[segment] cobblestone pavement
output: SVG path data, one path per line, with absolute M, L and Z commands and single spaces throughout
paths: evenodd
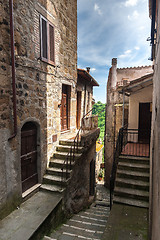
M 102 183 L 96 185 L 97 196 L 96 200 L 90 207 L 90 208 L 75 215 L 64 224 L 58 229 L 51 234 L 50 237 L 46 236 L 42 239 L 45 240 L 74 240 L 78 239 L 78 240 L 82 239 L 91 240 L 97 240 L 101 239 L 101 237 L 104 231 L 109 215 L 110 211 L 109 204 L 109 193 L 103 185 Z

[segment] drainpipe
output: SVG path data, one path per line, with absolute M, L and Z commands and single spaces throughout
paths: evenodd
M 83 112 L 83 116 L 85 116 L 86 112 L 86 83 L 85 85 L 84 98 Z
M 122 123 L 122 127 L 124 127 L 124 111 L 125 97 L 125 91 L 123 89 L 123 112 Z
M 10 16 L 10 28 L 11 44 L 11 55 L 12 71 L 12 83 L 13 99 L 13 108 L 14 124 L 14 132 L 12 136 L 7 140 L 9 140 L 13 139 L 17 134 L 17 117 L 16 100 L 16 92 L 15 75 L 15 62 L 14 45 L 14 28 L 13 11 L 13 0 L 9 0 Z

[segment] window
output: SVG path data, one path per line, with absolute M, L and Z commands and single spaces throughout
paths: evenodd
M 47 19 L 42 16 L 40 16 L 40 21 L 41 39 L 41 58 L 42 60 L 51 64 L 54 64 L 55 62 L 55 54 L 54 37 L 54 27 Z

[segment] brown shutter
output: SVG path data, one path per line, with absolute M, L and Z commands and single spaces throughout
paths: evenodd
M 50 23 L 49 25 L 49 47 L 50 45 L 49 51 L 50 59 L 49 60 L 53 62 L 54 62 L 54 28 Z
M 41 18 L 41 54 L 43 60 L 43 58 L 47 59 L 48 58 L 47 47 L 47 21 L 43 18 Z

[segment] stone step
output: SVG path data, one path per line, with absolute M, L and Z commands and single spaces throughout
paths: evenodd
M 102 224 L 106 224 L 107 223 L 107 219 L 103 220 L 98 217 L 97 218 L 93 218 L 89 216 L 80 215 L 76 214 L 72 219 L 79 220 L 80 221 L 93 223 Z M 108 213 L 106 213 L 109 217 L 109 211 L 108 209 Z
M 71 150 L 71 146 L 63 145 L 60 145 L 56 146 L 56 151 L 59 152 L 69 152 Z M 76 153 L 81 153 L 83 149 L 84 148 L 79 146 L 77 150 L 77 145 L 75 149 Z
M 73 226 L 81 228 L 88 230 L 100 231 L 104 231 L 106 224 L 102 223 L 104 224 L 100 223 L 99 224 L 95 223 L 91 223 L 83 220 L 84 221 L 80 220 L 71 219 L 66 223 L 70 226 Z
M 41 191 L 48 191 L 54 193 L 63 193 L 65 190 L 65 188 L 60 186 L 47 184 L 42 184 L 40 188 Z
M 138 170 L 140 172 L 148 172 L 149 174 L 149 169 L 150 169 L 148 164 L 131 163 L 125 162 L 119 162 L 118 167 L 118 169 L 127 170 L 136 171 Z
M 43 183 L 46 184 L 52 185 L 65 186 L 67 185 L 68 180 L 62 179 L 62 178 L 58 176 L 48 175 L 50 174 L 45 174 L 43 178 Z
M 70 159 L 70 155 L 67 154 L 69 153 L 61 152 L 55 152 L 53 156 L 53 158 L 59 159 L 63 159 L 66 160 L 68 155 L 69 159 Z M 76 160 L 80 157 L 81 157 L 82 154 L 76 153 L 74 155 L 75 160 Z M 71 155 L 71 159 L 73 160 L 73 155 Z
M 119 162 L 126 162 L 131 163 L 146 164 L 144 165 L 148 164 L 149 166 L 150 160 L 150 159 L 146 157 L 140 157 L 128 156 L 124 156 L 120 155 L 119 158 Z
M 102 211 L 106 208 L 108 208 L 110 204 L 110 203 L 109 199 L 107 199 L 103 201 L 97 200 L 96 201 L 96 206 L 102 209 Z
M 108 209 L 106 210 L 104 210 L 93 208 L 89 209 L 88 208 L 87 212 L 95 214 L 98 216 L 104 216 L 104 213 L 105 215 L 108 211 Z
M 66 166 L 67 166 L 65 161 L 61 159 L 57 159 L 51 158 L 49 163 L 49 167 L 58 168 L 62 169 L 60 168 L 64 167 L 65 170 Z M 71 162 L 71 166 L 69 161 L 69 167 L 71 167 L 71 170 L 74 164 L 72 160 Z
M 118 169 L 117 172 L 117 177 L 120 178 L 125 178 L 138 180 L 147 181 L 149 182 L 149 173 L 144 173 L 136 171 L 132 171 L 128 170 L 129 171 L 125 170 L 122 170 Z
M 64 224 L 61 227 L 61 231 L 60 229 L 61 234 L 68 236 L 72 236 L 76 237 L 81 236 L 85 239 L 86 238 L 96 239 L 100 239 L 101 236 L 103 232 L 102 231 L 90 230 L 86 228 L 76 226 L 72 225 Z M 52 238 L 56 237 L 58 233 L 56 234 L 52 233 L 50 237 Z M 67 237 L 69 238 L 67 239 L 73 239 L 71 238 Z
M 118 196 L 134 199 L 146 201 L 149 201 L 149 192 L 135 189 L 133 189 L 118 187 L 116 186 L 114 190 L 114 196 Z
M 66 171 L 68 170 L 64 169 L 63 168 L 63 172 L 61 168 L 55 168 L 51 167 L 53 168 L 47 168 L 46 173 L 46 174 L 58 176 L 62 177 L 63 173 L 66 177 L 67 175 L 67 178 L 69 178 L 72 171 L 70 170 Z
M 144 190 L 149 191 L 149 182 L 142 181 L 133 179 L 120 178 L 116 178 L 116 182 L 115 185 L 121 187 L 129 188 L 133 189 Z
M 58 239 L 47 237 L 49 236 L 44 236 L 43 240 L 56 240 Z
M 133 199 L 124 198 L 119 196 L 114 196 L 113 201 L 114 203 L 118 203 L 132 206 L 140 207 L 145 208 L 149 208 L 149 203 L 145 201 Z
M 103 214 L 99 214 L 93 213 L 86 211 L 84 212 L 80 212 L 79 214 L 80 216 L 84 216 L 97 219 L 98 218 L 100 218 L 102 220 L 106 220 L 107 218 L 106 214 L 105 213 Z
M 63 145 L 72 146 L 74 145 L 74 140 L 73 139 L 69 140 L 62 139 L 60 140 L 59 141 L 59 145 Z M 79 141 L 78 145 L 81 146 L 81 144 Z M 77 145 L 77 140 L 76 143 Z

